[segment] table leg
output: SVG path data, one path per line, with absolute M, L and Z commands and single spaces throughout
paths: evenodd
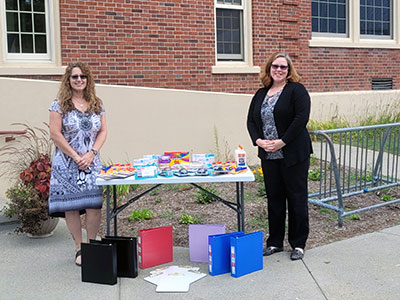
M 117 207 L 117 190 L 116 186 L 113 186 L 113 211 L 115 211 Z M 115 215 L 114 218 L 114 236 L 117 236 L 117 215 Z
M 245 232 L 245 219 L 244 202 L 244 183 L 242 182 L 239 183 L 240 187 L 240 203 L 241 221 L 241 231 L 244 232 Z
M 106 232 L 109 237 L 110 233 L 110 186 L 107 185 L 106 188 L 106 226 Z

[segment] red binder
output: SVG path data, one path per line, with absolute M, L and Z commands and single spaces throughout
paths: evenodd
M 138 231 L 138 236 L 137 240 L 138 244 L 138 255 L 139 267 L 143 269 L 155 266 L 173 261 L 173 241 L 172 226 L 166 226 L 157 228 L 143 229 Z

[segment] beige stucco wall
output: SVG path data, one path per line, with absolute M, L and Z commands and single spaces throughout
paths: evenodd
M 249 139 L 245 125 L 248 108 L 252 95 L 245 95 L 161 89 L 134 87 L 97 85 L 97 93 L 103 100 L 105 104 L 108 128 L 108 138 L 101 152 L 103 161 L 108 162 L 127 162 L 146 154 L 158 154 L 164 151 L 189 151 L 193 153 L 220 152 L 222 159 L 233 153 L 236 146 L 240 143 L 248 153 L 249 164 L 257 163 L 256 152 Z M 9 124 L 16 122 L 25 122 L 38 127 L 48 120 L 48 106 L 55 97 L 59 86 L 58 82 L 0 78 L 0 131 L 9 130 L 18 130 L 19 128 Z M 366 114 L 375 113 L 400 101 L 400 91 L 369 91 L 365 92 L 321 93 L 311 94 L 312 100 L 311 118 L 320 121 L 341 117 L 351 121 Z M 4 191 L 11 184 L 0 178 L 0 199 L 4 197 Z M 0 147 L 5 144 L 4 137 L 0 137 Z M 215 144 L 218 138 L 218 148 Z

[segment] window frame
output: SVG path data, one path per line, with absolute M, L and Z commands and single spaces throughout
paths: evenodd
M 311 32 L 311 40 L 309 40 L 309 47 L 327 47 L 350 48 L 373 48 L 400 49 L 400 5 L 399 1 L 392 1 L 392 38 L 383 38 L 379 36 L 363 35 L 360 34 L 360 0 L 348 1 L 348 37 L 339 37 L 334 35 L 324 34 L 322 37 L 321 33 L 315 33 Z
M 260 67 L 253 65 L 252 37 L 252 14 L 251 10 L 252 6 L 252 0 L 242 0 L 241 8 L 243 12 L 242 14 L 243 20 L 242 37 L 241 35 L 242 44 L 243 60 L 239 61 L 230 61 L 218 60 L 217 45 L 217 21 L 216 14 L 217 8 L 228 8 L 237 9 L 238 5 L 222 4 L 217 3 L 217 0 L 214 0 L 214 18 L 215 46 L 215 65 L 211 69 L 212 74 L 249 73 L 260 73 Z
M 46 30 L 47 54 L 16 53 L 8 53 L 7 36 L 6 20 L 5 1 L 1 3 L 0 8 L 0 75 L 60 75 L 64 73 L 65 68 L 61 66 L 61 45 L 59 4 L 59 0 L 45 0 L 46 4 Z

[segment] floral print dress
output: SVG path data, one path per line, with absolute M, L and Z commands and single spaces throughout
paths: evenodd
M 65 211 L 79 211 L 84 214 L 86 208 L 92 208 L 97 209 L 102 207 L 102 189 L 94 183 L 101 168 L 101 163 L 99 155 L 95 157 L 89 168 L 83 171 L 79 170 L 77 165 L 72 158 L 68 156 L 56 147 L 53 155 L 50 184 L 49 207 L 49 215 L 61 217 L 65 216 Z M 91 150 L 101 126 L 101 117 L 104 113 L 104 108 L 100 114 L 88 112 L 83 113 L 76 109 L 62 115 L 62 133 L 70 145 L 80 156 Z M 62 114 L 58 98 L 51 103 L 49 110 Z

